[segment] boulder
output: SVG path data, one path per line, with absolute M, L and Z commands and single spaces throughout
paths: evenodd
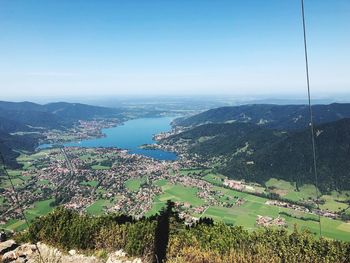
M 4 254 L 17 248 L 18 246 L 14 240 L 8 240 L 4 242 L 1 242 L 0 245 L 0 255 L 4 255 Z
M 35 245 L 29 244 L 23 244 L 15 249 L 7 252 L 3 255 L 2 260 L 4 263 L 9 262 L 14 262 L 12 261 L 19 262 L 24 261 L 21 259 L 27 259 L 27 257 L 31 255 L 37 250 Z
M 120 257 L 126 257 L 126 252 L 125 252 L 121 249 L 115 252 L 115 256 Z
M 88 256 L 81 254 L 80 254 L 75 250 L 71 250 L 67 253 L 69 254 L 62 253 L 59 249 L 52 247 L 40 242 L 37 243 L 42 259 L 43 257 L 44 262 L 75 263 L 103 263 L 103 261 L 93 256 Z M 38 261 L 38 255 L 39 254 L 35 253 L 31 256 L 28 256 L 28 263 L 37 263 Z
M 6 263 L 16 261 L 14 260 L 18 259 L 18 257 L 14 251 L 8 251 L 10 252 L 6 252 L 2 257 L 2 261 L 0 262 Z
M 123 250 L 119 250 L 109 255 L 108 259 L 106 263 L 142 263 L 142 260 L 138 258 L 137 258 L 133 260 L 127 257 L 127 255 Z

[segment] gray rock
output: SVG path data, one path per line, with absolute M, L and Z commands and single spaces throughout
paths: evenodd
M 4 254 L 2 258 L 2 260 L 4 263 L 9 262 L 14 262 L 12 261 L 19 262 L 26 262 L 27 257 L 33 254 L 36 250 L 36 246 L 31 244 L 24 244 L 11 251 L 9 251 Z
M 4 255 L 4 254 L 17 248 L 18 246 L 14 240 L 8 240 L 4 242 L 1 242 L 0 245 L 0 255 Z
M 142 260 L 138 258 L 132 260 L 129 258 L 128 258 L 126 253 L 122 250 L 119 250 L 109 255 L 109 257 L 106 263 L 142 263 Z

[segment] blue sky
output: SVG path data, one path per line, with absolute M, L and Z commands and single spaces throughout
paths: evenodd
M 138 0 L 103 1 L 81 0 L 0 0 L 0 90 L 3 98 L 43 96 L 146 95 L 161 95 L 228 94 L 237 95 L 305 93 L 305 84 L 300 0 L 197 0 Z M 314 93 L 346 93 L 350 88 L 350 0 L 305 0 L 309 45 L 311 84 Z

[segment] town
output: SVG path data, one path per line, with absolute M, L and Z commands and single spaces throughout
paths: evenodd
M 153 137 L 158 143 L 140 146 L 151 149 L 161 149 L 169 151 L 174 151 L 179 155 L 176 160 L 159 160 L 144 156 L 130 153 L 124 149 L 112 148 L 100 148 L 66 147 L 61 144 L 66 141 L 104 136 L 101 129 L 121 124 L 116 120 L 81 121 L 74 129 L 67 131 L 50 131 L 46 133 L 46 143 L 50 143 L 51 148 L 39 149 L 34 154 L 22 154 L 17 161 L 24 166 L 21 170 L 8 170 L 13 179 L 18 196 L 17 201 L 9 183 L 2 178 L 1 185 L 2 192 L 0 225 L 14 229 L 23 221 L 20 206 L 33 218 L 49 212 L 55 207 L 62 205 L 82 213 L 86 212 L 95 215 L 106 213 L 116 213 L 132 215 L 136 218 L 153 215 L 161 209 L 169 199 L 173 200 L 180 217 L 184 219 L 187 224 L 192 224 L 202 217 L 211 217 L 217 220 L 223 220 L 227 223 L 234 223 L 237 215 L 244 211 L 248 212 L 252 204 L 262 206 L 261 211 L 271 211 L 266 214 L 260 215 L 258 210 L 254 213 L 249 212 L 248 217 L 252 218 L 251 223 L 253 227 L 264 226 L 278 226 L 289 227 L 282 216 L 289 216 L 296 220 L 317 215 L 335 220 L 339 217 L 336 213 L 325 210 L 307 207 L 282 200 L 275 200 L 265 197 L 267 189 L 259 184 L 230 179 L 214 172 L 211 163 L 219 161 L 208 159 L 204 160 L 199 156 L 187 154 L 185 141 L 180 144 L 163 143 L 163 139 L 179 132 L 180 130 L 157 134 Z M 302 213 L 297 218 L 293 213 Z M 283 208 L 284 213 L 276 212 Z M 42 205 L 41 211 L 37 210 Z M 276 206 L 277 210 L 271 208 Z

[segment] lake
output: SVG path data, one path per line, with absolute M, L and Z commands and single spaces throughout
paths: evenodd
M 114 147 L 126 149 L 131 153 L 140 154 L 160 160 L 176 160 L 177 158 L 176 154 L 172 152 L 168 152 L 160 150 L 142 149 L 138 147 L 144 144 L 151 144 L 156 142 L 153 139 L 153 135 L 162 132 L 169 131 L 171 128 L 170 122 L 174 119 L 171 117 L 161 117 L 159 118 L 143 118 L 127 121 L 122 125 L 116 127 L 104 129 L 102 130 L 106 137 L 84 140 L 73 142 L 65 143 L 64 146 L 93 147 Z

